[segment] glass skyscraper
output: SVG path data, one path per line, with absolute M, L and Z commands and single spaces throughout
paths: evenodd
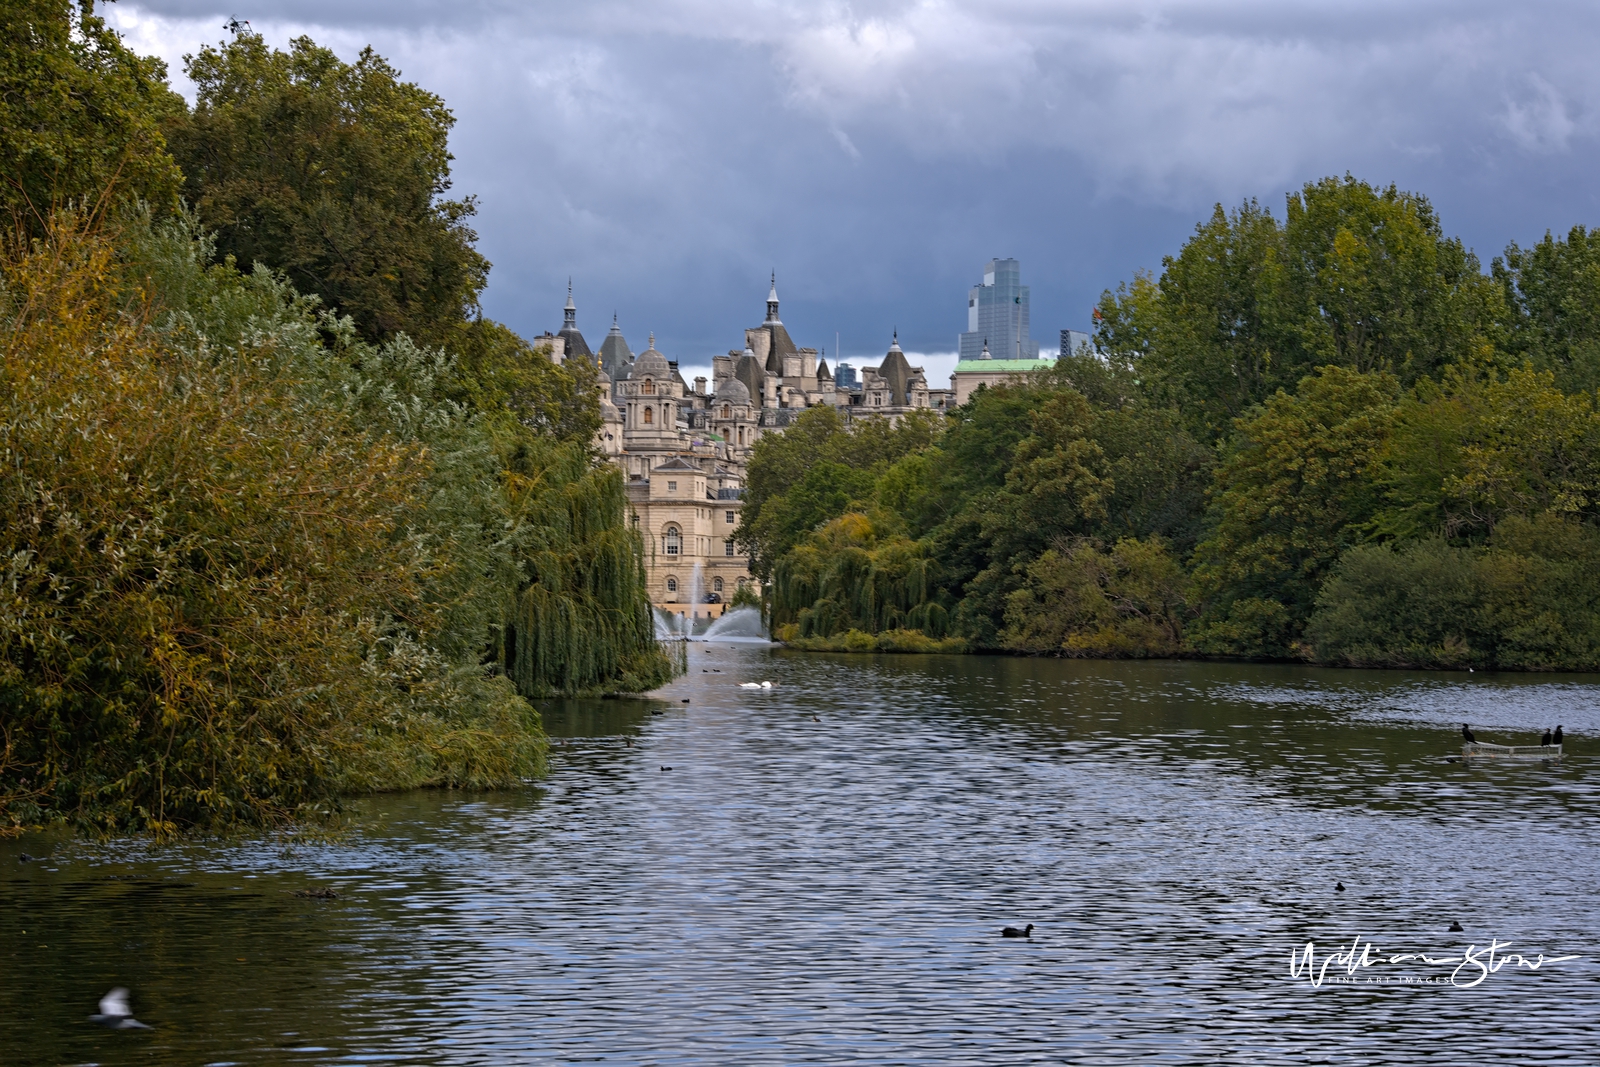
M 1020 283 L 1020 265 L 1017 259 L 993 259 L 986 264 L 983 283 L 969 290 L 968 330 L 959 335 L 959 359 L 964 360 L 981 359 L 986 345 L 990 359 L 1038 359 L 1039 343 L 1030 339 L 1029 288 Z

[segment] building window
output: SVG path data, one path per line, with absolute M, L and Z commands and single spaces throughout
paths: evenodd
M 720 577 L 715 577 L 713 580 L 713 591 L 720 594 L 724 591 L 724 580 Z
M 735 542 L 732 540 L 725 540 L 724 545 L 724 556 L 731 557 L 735 555 Z
M 741 446 L 745 444 L 745 427 L 738 427 L 738 444 Z
M 664 535 L 664 551 L 667 556 L 680 556 L 682 551 L 682 537 L 680 531 L 675 527 L 668 527 Z
M 727 419 L 731 418 L 731 406 L 725 404 L 722 409 L 722 418 Z
M 647 395 L 653 395 L 655 392 L 655 387 L 653 381 L 647 378 L 642 385 L 641 392 Z
M 669 576 L 666 580 L 666 587 L 668 592 L 675 593 L 678 591 L 678 582 L 676 578 Z
M 675 492 L 677 488 L 677 485 L 676 481 L 670 480 L 667 483 L 667 488 L 669 492 Z
M 733 524 L 736 520 L 734 511 L 725 511 L 725 520 L 727 524 Z
M 646 406 L 643 413 L 643 423 L 648 425 L 653 423 L 653 408 Z

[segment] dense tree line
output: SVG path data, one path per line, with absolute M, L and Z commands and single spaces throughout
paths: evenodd
M 1344 177 L 1313 182 L 1288 197 L 1282 219 L 1253 202 L 1213 213 L 1156 276 L 1140 275 L 1099 302 L 1098 353 L 1071 356 L 1027 383 L 982 390 L 944 422 L 895 432 L 810 411 L 799 421 L 810 451 L 833 465 L 801 473 L 784 438 L 758 441 L 742 533 L 772 584 L 771 620 L 785 637 L 849 647 L 919 647 L 952 636 L 971 648 L 1082 656 L 1221 656 L 1389 666 L 1595 669 L 1600 660 L 1600 334 L 1600 240 L 1581 227 L 1526 249 L 1513 245 L 1487 269 L 1443 228 L 1425 197 Z
M 0 149 L 12 234 L 0 251 L 0 833 L 61 819 L 111 832 L 268 825 L 327 813 L 348 792 L 432 784 L 483 786 L 519 781 L 540 769 L 545 740 L 531 699 L 558 692 L 653 688 L 674 669 L 655 643 L 638 537 L 629 527 L 621 475 L 591 452 L 599 417 L 592 367 L 558 365 L 475 307 L 490 265 L 475 251 L 470 201 L 447 201 L 449 111 L 368 51 L 350 65 L 303 39 L 281 54 L 247 32 L 188 61 L 201 96 L 192 110 L 167 89 L 159 63 L 132 55 L 90 9 L 60 0 L 14 0 L 0 12 Z

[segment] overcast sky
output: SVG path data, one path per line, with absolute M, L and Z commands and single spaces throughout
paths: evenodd
M 168 59 L 176 89 L 189 94 L 181 57 L 224 37 L 223 19 L 236 14 L 277 46 L 304 32 L 349 59 L 367 43 L 454 109 L 455 193 L 480 197 L 480 247 L 494 263 L 485 309 L 526 335 L 557 328 L 570 274 L 584 334 L 596 348 L 615 313 L 636 352 L 654 330 L 658 347 L 689 369 L 742 342 L 742 329 L 762 320 L 769 271 L 776 268 L 785 322 L 798 343 L 876 363 L 894 328 L 937 378 L 965 325 L 965 293 L 989 257 L 1017 256 L 1032 292 L 1032 334 L 1049 350 L 1064 327 L 1085 329 L 1097 295 L 1175 251 L 1212 205 L 1257 197 L 1281 218 L 1285 192 L 1324 175 L 1345 173 L 1422 192 L 1486 262 L 1508 244 L 1600 221 L 1596 165 L 1600 160 L 1600 8 L 1591 3 L 1423 2 L 1062 2 L 1058 0 L 871 0 L 855 3 L 712 0 L 226 0 L 121 0 L 106 11 L 136 49 Z

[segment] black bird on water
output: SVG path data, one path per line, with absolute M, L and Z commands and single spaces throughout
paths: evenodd
M 147 1025 L 132 1017 L 128 999 L 128 990 L 124 987 L 114 987 L 99 1001 L 99 1013 L 90 1016 L 90 1021 L 113 1030 L 152 1029 Z
M 1345 887 L 1342 884 L 1342 882 L 1336 882 L 1336 886 L 1334 887 L 1336 892 L 1341 892 L 1345 891 Z
M 1556 745 L 1561 745 L 1563 742 L 1563 729 L 1561 725 L 1558 725 L 1555 730 L 1552 741 Z
M 1031 932 L 1034 928 L 1034 924 L 1028 923 L 1025 928 L 1020 930 L 1010 926 L 1005 927 L 1001 932 L 1002 936 L 1006 938 L 1031 938 Z
M 1462 727 L 1462 735 L 1467 743 L 1475 743 L 1475 736 L 1469 729 L 1468 724 L 1464 723 Z
M 1464 932 L 1464 928 L 1460 925 L 1458 921 L 1452 921 L 1448 932 Z
M 1548 747 L 1552 742 L 1552 733 L 1547 729 L 1542 736 L 1540 743 L 1541 747 Z

